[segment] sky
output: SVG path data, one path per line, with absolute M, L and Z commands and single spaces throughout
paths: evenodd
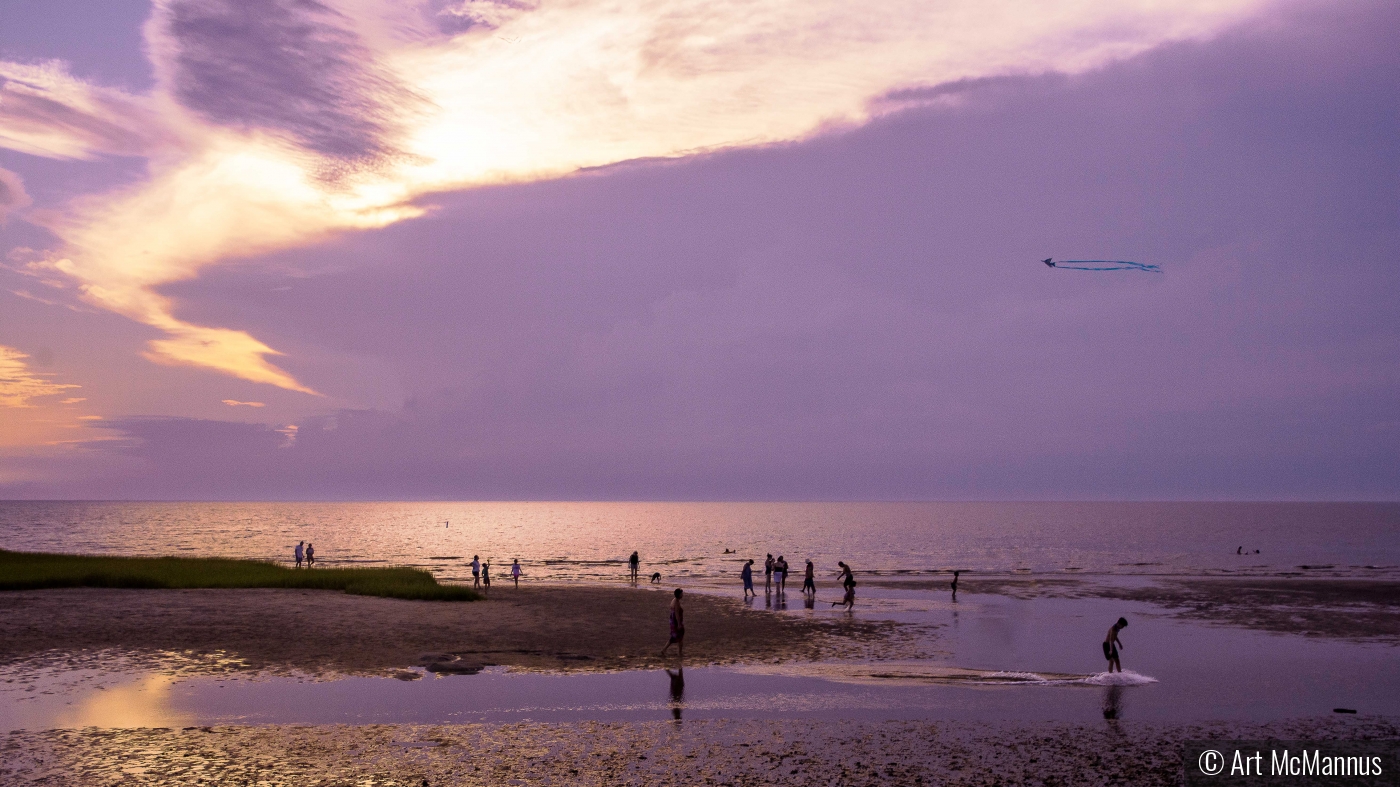
M 1400 190 L 1400 6 L 1381 0 L 1200 0 L 1040 3 L 980 0 L 771 0 L 189 0 L 0 2 L 0 498 L 201 499 L 1021 499 L 1400 500 Z M 1162 272 L 1053 270 L 1045 259 L 1134 259 Z

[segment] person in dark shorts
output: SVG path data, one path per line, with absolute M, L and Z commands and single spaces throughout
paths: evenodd
M 682 589 L 678 588 L 674 592 L 674 599 L 670 607 L 669 619 L 670 637 L 668 642 L 659 655 L 664 657 L 672 644 L 678 645 L 678 657 L 683 658 L 683 642 L 685 631 L 681 601 L 683 593 Z
M 809 593 L 815 596 L 814 571 L 814 563 L 809 559 L 806 560 L 805 569 L 804 580 L 802 588 L 802 592 L 805 594 Z
M 638 580 L 640 559 L 637 551 L 634 551 L 628 559 L 631 581 L 635 584 Z
M 1109 672 L 1117 671 L 1122 672 L 1118 649 L 1123 646 L 1118 636 L 1120 631 L 1129 624 L 1124 617 L 1120 617 L 1116 623 L 1109 630 L 1107 636 L 1102 645 L 1104 655 L 1109 663 Z

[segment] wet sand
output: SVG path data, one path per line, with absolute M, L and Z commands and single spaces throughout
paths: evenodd
M 539 585 L 495 588 L 489 601 L 464 603 L 408 601 L 350 595 L 333 591 L 268 590 L 147 590 L 69 589 L 0 593 L 0 666 L 21 664 L 78 667 L 100 666 L 114 652 L 162 669 L 198 667 L 281 673 L 389 674 L 410 667 L 467 672 L 488 665 L 555 670 L 641 668 L 662 665 L 656 654 L 666 642 L 669 590 Z M 692 593 L 685 598 L 687 637 L 686 664 L 695 665 L 853 657 L 917 655 L 913 629 L 893 623 L 846 618 L 811 620 L 753 610 L 734 600 Z
M 0 737 L 0 782 L 9 785 L 197 784 L 320 785 L 710 785 L 745 784 L 874 786 L 936 784 L 983 785 L 1178 785 L 1184 741 L 1217 739 L 1396 739 L 1400 734 L 1396 721 L 1371 717 L 1327 718 L 1264 724 L 1157 725 L 1119 722 L 1086 725 L 884 722 L 736 721 L 421 726 L 393 725 L 295 727 L 269 726 L 19 732 Z
M 1204 622 L 1313 637 L 1334 638 L 1360 642 L 1400 643 L 1400 582 L 1378 580 L 1294 578 L 1160 578 L 1139 586 L 1094 577 L 1072 578 L 1051 577 L 961 578 L 958 591 L 963 594 L 992 594 L 1024 599 L 1043 597 L 1080 598 L 1109 598 L 1154 604 L 1183 617 Z M 882 587 L 948 591 L 948 581 L 941 580 L 876 580 L 865 583 Z

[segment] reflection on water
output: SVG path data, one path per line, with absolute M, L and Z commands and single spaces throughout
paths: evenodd
M 447 579 L 470 581 L 470 554 L 506 567 L 518 557 L 529 579 L 623 580 L 631 551 L 639 550 L 643 577 L 659 572 L 664 581 L 722 577 L 735 583 L 744 560 L 776 549 L 833 570 L 837 559 L 852 561 L 860 574 L 946 576 L 954 569 L 1001 573 L 1146 574 L 1212 573 L 1389 576 L 1400 574 L 1400 504 L 1000 503 L 127 503 L 0 501 L 0 549 L 148 555 L 171 554 L 289 560 L 298 540 L 315 542 L 318 565 L 391 563 L 422 566 Z M 1261 554 L 1238 554 L 1240 541 L 1267 546 Z
M 1106 720 L 1114 720 L 1120 717 L 1122 709 L 1122 703 L 1124 687 L 1121 685 L 1114 684 L 1106 687 L 1103 700 L 1103 715 Z
M 669 669 L 664 670 L 670 679 L 670 701 L 673 718 L 678 721 L 682 719 L 682 710 L 684 705 L 685 683 L 683 667 L 678 667 L 674 672 Z
M 193 718 L 190 713 L 179 711 L 172 707 L 172 689 L 177 679 L 163 674 L 150 674 L 130 683 L 93 691 L 58 713 L 55 719 L 55 726 L 73 728 L 93 726 L 111 728 L 173 727 L 189 724 Z

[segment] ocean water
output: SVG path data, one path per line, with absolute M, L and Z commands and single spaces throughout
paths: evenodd
M 298 540 L 312 541 L 323 565 L 388 564 L 426 567 L 448 582 L 470 577 L 467 565 L 474 554 L 494 563 L 500 577 L 515 557 L 531 579 L 595 581 L 620 580 L 630 551 L 639 550 L 645 572 L 661 572 L 667 579 L 701 581 L 733 576 L 744 558 L 783 554 L 794 567 L 809 557 L 824 571 L 844 559 L 862 574 L 919 576 L 959 569 L 976 573 L 1052 575 L 1309 575 L 1384 578 L 1400 575 L 1400 504 L 1328 503 L 779 503 L 505 502 L 261 503 L 0 501 L 0 549 L 132 555 L 189 555 L 288 560 Z
M 419 679 L 177 675 L 121 666 L 120 657 L 99 673 L 16 664 L 0 667 L 0 729 L 236 723 L 489 722 L 781 717 L 1066 720 L 1267 720 L 1327 714 L 1342 706 L 1367 714 L 1400 715 L 1400 660 L 1392 643 L 1267 631 L 1185 616 L 1149 603 L 1108 598 L 998 595 L 968 588 L 955 600 L 940 582 L 864 582 L 853 615 L 916 624 L 931 656 L 919 662 L 838 662 L 691 668 L 684 677 L 655 670 L 566 675 L 502 673 Z M 918 579 L 955 569 L 991 575 L 1086 576 L 1099 583 L 1136 586 L 1179 576 L 1305 576 L 1386 579 L 1400 578 L 1400 504 L 1008 503 L 212 503 L 0 502 L 0 548 L 133 555 L 198 555 L 287 560 L 297 540 L 312 541 L 325 565 L 397 564 L 428 567 L 446 581 L 469 579 L 468 562 L 475 553 L 505 568 L 514 556 L 525 566 L 527 580 L 623 582 L 627 555 L 639 550 L 645 570 L 703 592 L 740 596 L 734 577 L 743 558 L 784 553 L 795 568 L 809 556 L 825 574 L 841 558 L 861 573 Z M 827 603 L 840 598 L 827 573 L 815 601 L 767 593 L 744 603 L 775 614 L 838 618 L 847 614 Z M 1123 635 L 1127 683 L 1105 678 L 1100 645 L 1106 626 L 1122 614 L 1133 622 Z M 664 633 L 666 593 L 642 586 L 658 597 L 658 638 Z

